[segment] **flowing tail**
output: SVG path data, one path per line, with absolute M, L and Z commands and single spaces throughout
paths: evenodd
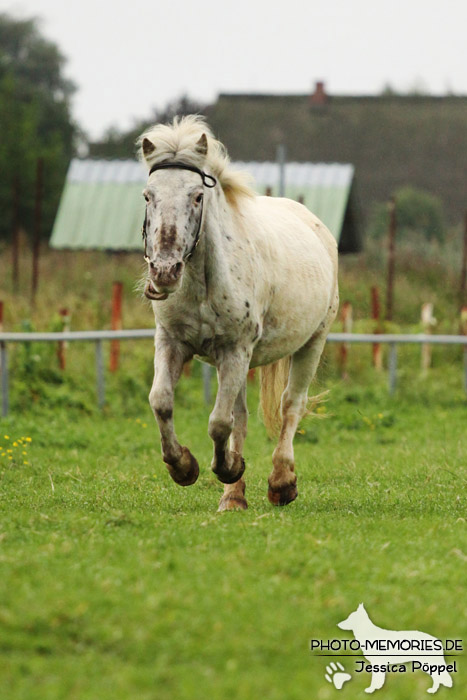
M 281 398 L 287 384 L 290 369 L 291 355 L 281 359 L 274 363 L 264 366 L 260 368 L 260 403 L 263 421 L 270 438 L 274 438 L 279 434 L 282 422 L 281 407 Z M 312 415 L 316 418 L 325 418 L 325 415 L 315 413 L 315 408 L 326 401 L 330 390 L 326 390 L 316 395 L 307 398 L 307 407 L 303 415 Z
M 260 404 L 262 413 L 262 417 L 268 434 L 271 438 L 276 436 L 279 432 L 281 425 L 281 398 L 284 390 L 287 385 L 291 359 L 289 355 L 275 362 L 260 368 Z

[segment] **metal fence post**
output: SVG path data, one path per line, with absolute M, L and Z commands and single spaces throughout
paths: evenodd
M 8 370 L 8 356 L 7 345 L 3 341 L 0 345 L 0 356 L 1 376 L 2 398 L 2 417 L 6 417 L 9 411 L 9 403 Z
M 202 363 L 202 370 L 203 390 L 204 400 L 206 405 L 210 405 L 211 401 L 211 387 L 212 367 L 206 363 Z
M 397 374 L 397 343 L 389 343 L 389 382 L 388 386 L 389 390 L 389 394 L 392 396 L 394 393 L 396 388 Z
M 285 189 L 286 185 L 285 178 L 286 152 L 286 148 L 284 144 L 279 144 L 277 147 L 276 159 L 279 166 L 279 176 L 278 191 L 279 197 L 285 197 Z
M 102 342 L 101 340 L 96 340 L 95 344 L 96 358 L 96 369 L 97 391 L 97 395 L 98 405 L 101 410 L 105 403 L 105 386 L 104 367 L 103 363 Z

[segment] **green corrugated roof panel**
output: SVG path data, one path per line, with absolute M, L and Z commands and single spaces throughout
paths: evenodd
M 144 216 L 144 201 L 141 195 L 146 179 L 146 171 L 142 165 L 134 161 L 101 161 L 76 159 L 71 162 L 49 245 L 55 248 L 125 250 L 141 250 L 141 228 Z M 307 207 L 323 221 L 339 242 L 354 174 L 353 165 L 333 164 L 288 163 L 285 167 L 285 195 L 293 199 L 302 198 Z M 263 194 L 268 186 L 274 195 L 278 195 L 279 167 L 277 163 L 253 163 L 232 163 L 233 168 L 247 170 L 254 178 L 258 192 Z

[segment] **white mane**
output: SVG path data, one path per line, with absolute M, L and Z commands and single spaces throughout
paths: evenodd
M 151 127 L 139 137 L 137 142 L 140 160 L 144 161 L 149 168 L 156 163 L 165 161 L 178 160 L 205 170 L 217 178 L 228 200 L 233 203 L 241 196 L 255 196 L 250 184 L 251 178 L 245 173 L 235 171 L 230 168 L 230 160 L 226 150 L 222 143 L 215 139 L 204 118 L 198 115 L 191 115 L 180 118 L 176 116 L 171 124 L 157 124 Z M 200 153 L 196 148 L 197 143 L 204 133 L 206 135 L 208 147 L 206 155 Z M 156 148 L 150 155 L 143 155 L 142 144 L 145 138 L 149 139 Z

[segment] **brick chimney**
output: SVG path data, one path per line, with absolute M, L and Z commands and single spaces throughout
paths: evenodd
M 328 96 L 325 91 L 325 83 L 322 81 L 317 81 L 315 84 L 315 89 L 314 93 L 310 97 L 310 102 L 311 106 L 321 106 L 326 104 L 328 100 Z

